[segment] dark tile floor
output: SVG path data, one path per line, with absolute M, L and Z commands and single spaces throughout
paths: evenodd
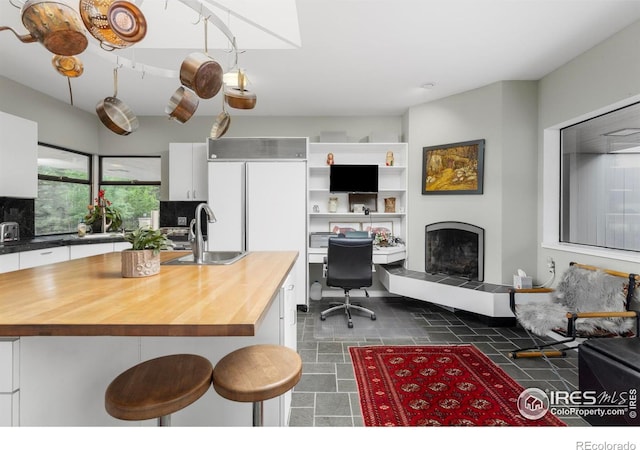
M 530 346 L 531 340 L 520 327 L 489 327 L 477 317 L 461 312 L 454 313 L 429 303 L 400 297 L 384 298 L 356 298 L 357 302 L 375 311 L 377 320 L 372 321 L 369 316 L 353 313 L 354 328 L 348 329 L 344 313 L 335 313 L 327 317 L 324 322 L 319 319 L 319 312 L 329 307 L 330 299 L 311 301 L 307 312 L 298 311 L 298 350 L 303 360 L 303 376 L 293 391 L 289 426 L 295 427 L 358 427 L 363 425 L 354 373 L 348 350 L 348 346 L 383 345 L 417 345 L 473 343 L 522 386 L 553 390 L 577 390 L 578 375 L 576 350 L 569 350 L 565 358 L 547 359 L 512 359 L 507 356 L 510 350 Z M 561 417 L 568 426 L 588 426 L 587 422 L 578 417 Z

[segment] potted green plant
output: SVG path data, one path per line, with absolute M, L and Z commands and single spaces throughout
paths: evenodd
M 159 230 L 154 230 L 147 228 L 139 228 L 131 232 L 125 234 L 125 240 L 132 244 L 132 248 L 121 251 L 122 271 L 122 277 L 144 277 L 157 274 L 160 270 L 160 250 L 169 248 L 173 243 Z

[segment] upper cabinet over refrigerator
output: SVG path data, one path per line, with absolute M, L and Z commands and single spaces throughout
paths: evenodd
M 245 250 L 250 251 L 289 250 L 298 251 L 298 259 L 292 272 L 295 282 L 296 305 L 306 305 L 306 264 L 307 217 L 306 198 L 306 160 L 307 138 L 224 138 L 210 141 L 209 152 L 208 202 L 217 218 L 216 223 L 208 224 L 208 250 Z

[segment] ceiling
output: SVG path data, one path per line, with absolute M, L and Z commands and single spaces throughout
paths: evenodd
M 97 102 L 114 94 L 113 68 L 118 67 L 118 96 L 139 116 L 163 116 L 172 93 L 181 85 L 178 75 L 181 63 L 191 52 L 204 52 L 205 28 L 199 9 L 210 17 L 207 29 L 207 50 L 225 69 L 232 65 L 231 41 L 220 29 L 226 27 L 237 40 L 239 66 L 247 70 L 249 89 L 257 95 L 257 106 L 251 110 L 228 110 L 233 115 L 266 116 L 363 116 L 400 115 L 412 106 L 503 80 L 537 80 L 640 18 L 640 0 L 324 0 L 136 0 L 149 25 L 145 39 L 129 48 L 106 52 L 90 34 L 90 45 L 80 56 L 85 73 L 71 80 L 74 106 L 94 114 Z M 0 32 L 0 75 L 65 102 L 71 102 L 67 79 L 53 69 L 50 54 L 41 43 L 21 43 L 11 31 Z M 20 34 L 28 34 L 21 21 L 21 12 L 8 1 L 0 1 L 0 26 L 10 26 Z M 222 109 L 222 94 L 212 99 L 201 100 L 196 115 L 216 116 Z M 19 7 L 25 0 L 10 0 Z M 68 1 L 77 10 L 78 0 Z

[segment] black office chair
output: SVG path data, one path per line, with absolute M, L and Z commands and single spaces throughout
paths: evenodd
M 326 282 L 328 286 L 337 287 L 344 289 L 345 299 L 344 303 L 336 303 L 330 308 L 321 312 L 320 319 L 325 320 L 327 315 L 335 311 L 344 310 L 348 320 L 348 327 L 353 328 L 351 313 L 352 309 L 361 311 L 370 314 L 371 320 L 377 319 L 374 312 L 359 305 L 351 304 L 350 299 L 350 290 L 368 287 L 372 285 L 372 265 L 373 243 L 372 238 L 348 238 L 338 237 L 329 239 L 328 245 Z M 365 293 L 368 298 L 368 293 L 365 288 Z

